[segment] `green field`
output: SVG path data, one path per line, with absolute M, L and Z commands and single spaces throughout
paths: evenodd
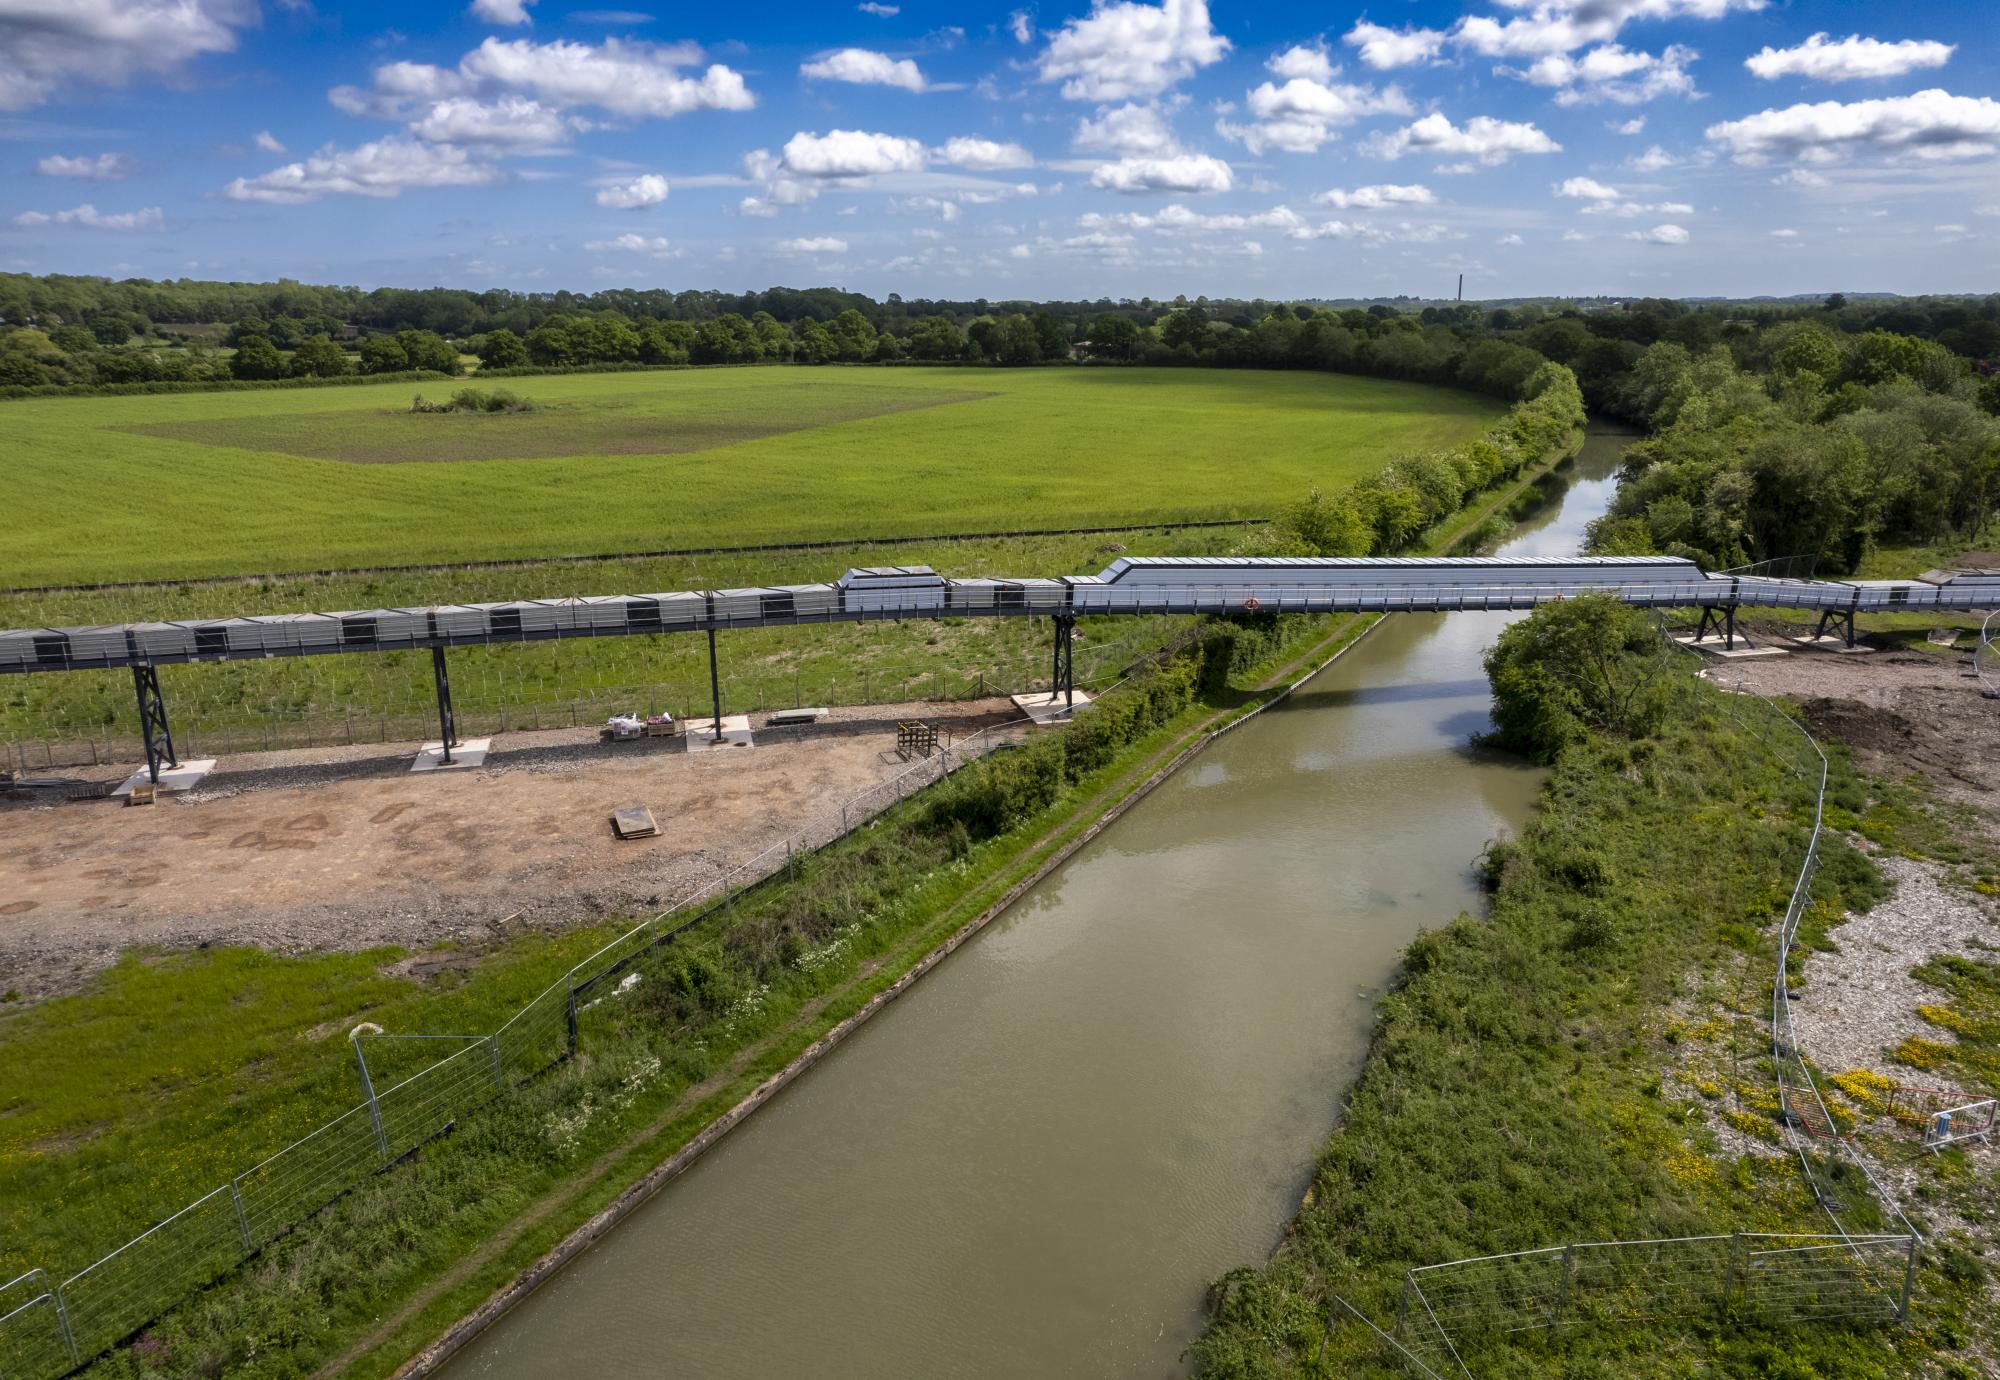
M 533 377 L 512 382 L 540 411 L 500 416 L 410 414 L 411 385 L 27 400 L 0 404 L 7 439 L 5 503 L 0 505 L 0 585 L 42 585 L 738 544 L 1263 515 L 1314 485 L 1334 488 L 1374 472 L 1393 454 L 1467 441 L 1502 413 L 1497 401 L 1428 386 L 1322 374 L 1119 369 L 733 369 Z

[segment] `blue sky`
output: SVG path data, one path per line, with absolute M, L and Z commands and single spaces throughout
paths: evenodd
M 21 271 L 518 288 L 842 286 L 875 295 L 975 297 L 1448 295 L 1463 271 L 1467 295 L 1670 294 L 2000 290 L 2000 32 L 1988 0 L 1458 0 L 1378 0 L 1365 6 L 1138 0 L 981 6 L 914 0 L 701 6 L 609 0 L 339 5 L 312 0 L 0 0 L 0 265 Z

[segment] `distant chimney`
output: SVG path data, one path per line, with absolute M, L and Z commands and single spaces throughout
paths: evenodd
M 1457 296 L 1457 300 L 1462 302 L 1463 298 L 1463 273 L 1458 274 Z

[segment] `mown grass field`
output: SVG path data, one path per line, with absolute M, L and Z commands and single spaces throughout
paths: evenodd
M 1429 386 L 1321 374 L 1162 370 L 740 369 L 531 377 L 508 383 L 542 409 L 529 414 L 471 417 L 408 413 L 411 385 L 33 400 L 0 404 L 7 439 L 6 502 L 0 505 L 0 583 L 13 587 L 743 544 L 1263 515 L 1315 484 L 1333 489 L 1374 472 L 1392 455 L 1467 441 L 1502 413 L 1499 402 Z

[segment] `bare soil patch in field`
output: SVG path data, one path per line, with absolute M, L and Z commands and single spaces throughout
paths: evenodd
M 1005 700 L 845 709 L 816 730 L 761 731 L 757 747 L 689 753 L 676 738 L 603 745 L 591 729 L 504 735 L 481 769 L 412 775 L 413 744 L 300 750 L 226 757 L 199 790 L 150 807 L 126 808 L 111 800 L 0 806 L 0 973 L 26 997 L 73 991 L 130 945 L 185 947 L 240 943 L 287 951 L 487 941 L 526 925 L 550 927 L 660 909 L 801 829 L 828 823 L 854 794 L 909 769 L 893 752 L 898 720 L 922 717 L 959 735 L 1018 717 Z M 649 805 L 663 831 L 656 839 L 617 843 L 608 826 L 614 808 Z
M 518 459 L 685 454 L 818 427 L 975 400 L 992 393 L 825 387 L 773 406 L 749 396 L 693 411 L 662 411 L 658 398 L 646 395 L 572 404 L 559 403 L 516 414 L 424 413 L 385 409 L 163 422 L 122 429 L 133 433 L 212 446 L 363 464 L 397 464 Z M 434 389 L 439 400 L 450 396 L 451 384 Z M 519 390 L 532 396 L 532 378 Z

